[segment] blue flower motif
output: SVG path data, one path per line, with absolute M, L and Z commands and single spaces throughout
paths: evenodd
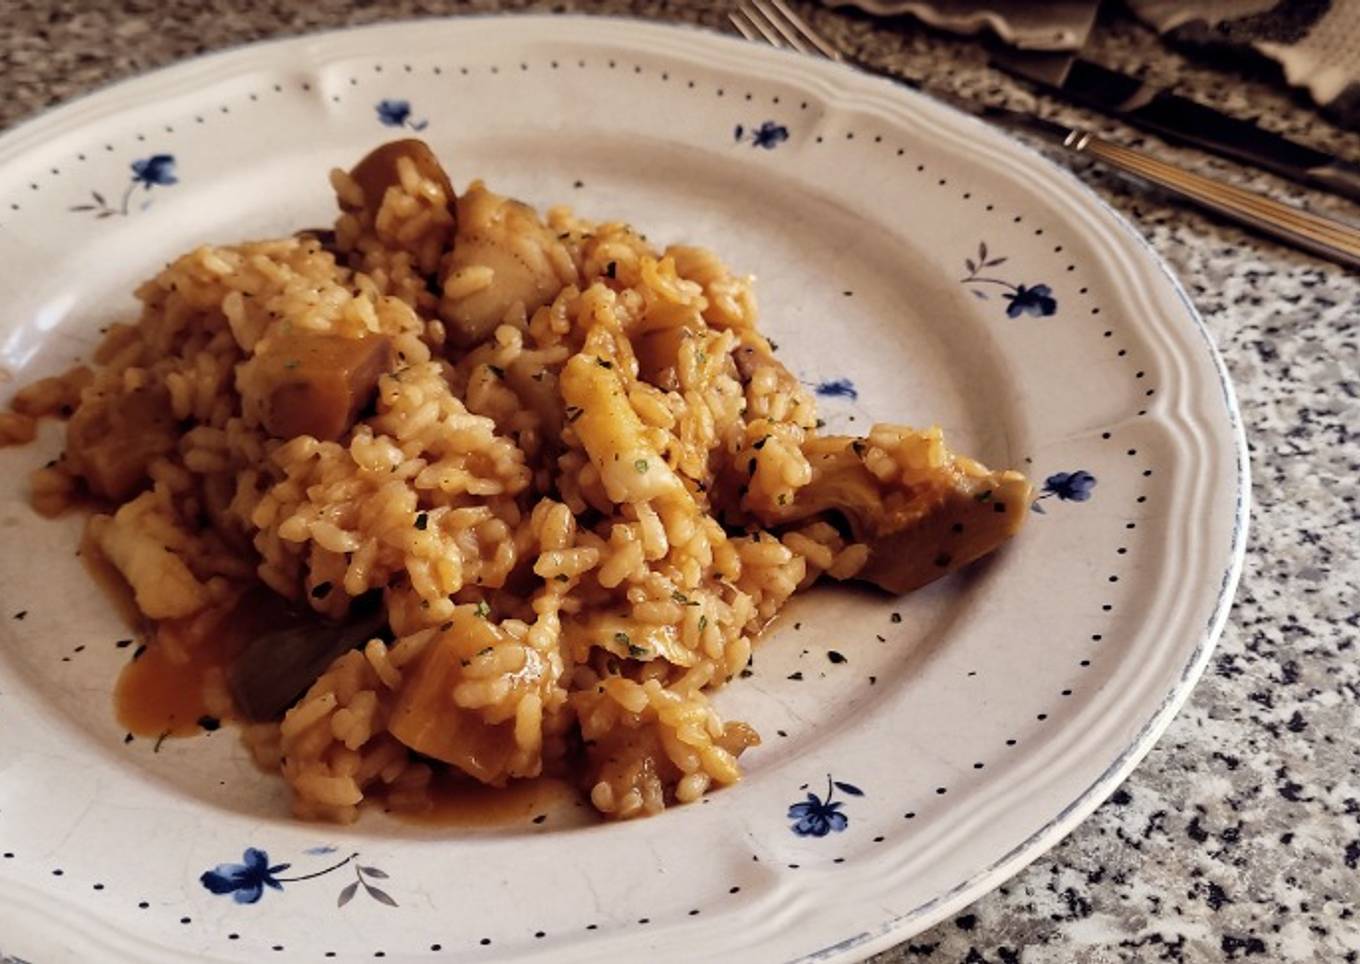
M 989 273 L 984 269 L 1000 267 L 1009 260 L 1003 256 L 991 256 L 985 242 L 980 242 L 976 256 L 963 259 L 967 274 L 959 280 L 980 300 L 988 300 L 988 285 L 1006 289 L 1001 294 L 1002 298 L 1009 302 L 1005 310 L 1008 317 L 1017 319 L 1022 313 L 1037 316 L 1050 316 L 1056 313 L 1058 305 L 1051 288 L 1046 284 L 1026 285 L 1012 283 Z
M 231 894 L 234 901 L 240 904 L 255 903 L 261 898 L 265 886 L 282 891 L 282 883 L 273 876 L 289 868 L 290 864 L 269 865 L 267 852 L 254 848 L 248 848 L 244 851 L 242 864 L 222 864 L 202 874 L 199 881 L 212 893 L 222 895 Z
M 1022 284 L 1016 286 L 1014 291 L 1002 293 L 1002 297 L 1010 302 L 1006 310 L 1007 317 L 1016 318 L 1023 314 L 1029 314 L 1035 316 L 1050 316 L 1056 313 L 1058 304 L 1047 284 L 1039 284 L 1029 287 Z
M 93 202 L 70 206 L 69 211 L 83 213 L 92 212 L 95 219 L 105 219 L 117 216 L 128 217 L 130 201 L 139 184 L 148 192 L 154 186 L 169 187 L 179 182 L 175 172 L 175 160 L 172 154 L 156 154 L 151 156 L 135 160 L 130 165 L 132 176 L 117 204 L 112 203 L 99 190 L 90 190 L 90 196 Z M 144 210 L 151 205 L 151 199 L 141 202 L 140 209 Z
M 403 99 L 383 99 L 375 107 L 379 121 L 386 126 L 397 127 L 407 127 L 415 131 L 420 131 L 428 126 L 428 119 L 415 120 L 411 118 L 412 109 L 410 103 Z
M 745 140 L 749 141 L 753 147 L 771 150 L 789 138 L 789 131 L 785 126 L 772 121 L 765 121 L 757 127 L 749 129 L 739 123 L 734 130 L 734 140 L 738 142 Z
M 859 395 L 858 390 L 849 378 L 839 378 L 820 382 L 814 388 L 815 393 L 822 397 L 834 397 L 847 398 L 853 401 L 858 399 Z
M 376 112 L 381 123 L 387 126 L 400 127 L 405 125 L 410 115 L 411 111 L 409 102 L 405 100 L 383 99 L 376 106 Z
M 832 832 L 842 832 L 848 825 L 848 816 L 841 812 L 843 802 L 832 800 L 836 789 L 850 796 L 864 796 L 864 791 L 852 784 L 841 781 L 833 781 L 829 773 L 825 800 L 809 790 L 806 800 L 790 805 L 786 818 L 796 821 L 791 828 L 796 835 L 823 837 Z
M 133 161 L 131 167 L 134 182 L 142 184 L 147 191 L 154 186 L 170 186 L 179 182 L 175 172 L 175 161 L 172 154 L 157 154 L 150 157 Z
M 1043 489 L 1044 497 L 1055 496 L 1062 501 L 1084 502 L 1090 498 L 1097 481 L 1090 472 L 1083 470 L 1076 470 L 1072 472 L 1058 472 L 1047 477 Z
M 809 792 L 806 801 L 793 804 L 788 811 L 788 818 L 796 821 L 792 828 L 796 835 L 823 837 L 834 831 L 841 832 L 848 826 L 848 817 L 839 811 L 843 805 L 840 801 L 829 801 L 825 802 L 816 794 Z

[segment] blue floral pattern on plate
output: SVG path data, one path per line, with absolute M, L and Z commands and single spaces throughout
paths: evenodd
M 846 398 L 852 401 L 858 400 L 859 394 L 858 390 L 850 379 L 843 377 L 821 381 L 814 386 L 814 391 L 819 397 L 832 398 Z
M 990 257 L 986 242 L 980 242 L 976 256 L 965 259 L 966 276 L 960 279 L 978 299 L 987 300 L 990 296 L 985 286 L 991 285 L 1005 288 L 1000 297 L 1007 302 L 1006 315 L 1010 318 L 1017 318 L 1024 314 L 1040 317 L 1051 316 L 1057 312 L 1058 303 L 1050 286 L 1042 283 L 1032 284 L 1018 284 L 984 274 L 984 269 L 999 267 L 1008 261 L 1006 256 Z
M 1097 480 L 1093 474 L 1083 469 L 1078 469 L 1070 472 L 1059 472 L 1049 475 L 1046 479 L 1041 493 L 1031 506 L 1032 510 L 1041 514 L 1045 513 L 1040 501 L 1054 497 L 1061 501 L 1084 502 L 1090 499 Z
M 849 782 L 837 781 L 827 774 L 828 786 L 825 799 L 808 790 L 805 800 L 792 804 L 788 809 L 787 818 L 794 821 L 790 829 L 799 836 L 825 837 L 832 832 L 842 832 L 848 827 L 849 816 L 842 811 L 843 802 L 832 799 L 836 789 L 849 796 L 860 797 L 865 795 L 863 790 Z
M 771 150 L 789 139 L 789 132 L 787 127 L 768 119 L 755 127 L 747 127 L 741 124 L 736 125 L 734 129 L 734 141 L 739 143 L 744 141 L 749 142 L 751 146 Z
M 398 903 L 387 892 L 372 884 L 372 880 L 388 879 L 389 874 L 374 866 L 361 866 L 356 862 L 359 855 L 356 851 L 338 862 L 313 873 L 292 877 L 277 876 L 292 866 L 288 863 L 270 865 L 267 851 L 252 847 L 244 850 L 242 863 L 222 863 L 200 875 L 200 883 L 213 894 L 230 895 L 237 904 L 253 904 L 260 900 L 266 887 L 283 892 L 285 883 L 297 883 L 326 876 L 348 865 L 353 865 L 356 879 L 343 887 L 337 897 L 337 907 L 343 907 L 355 896 L 361 886 L 370 898 L 389 907 L 397 907 Z M 336 847 L 322 846 L 306 849 L 308 855 L 322 855 L 335 852 Z
M 243 904 L 255 903 L 261 898 L 265 886 L 282 891 L 282 883 L 274 876 L 290 868 L 291 864 L 285 863 L 270 866 L 267 853 L 254 847 L 245 849 L 242 864 L 224 863 L 200 875 L 200 882 L 212 893 L 220 895 L 230 894 L 235 902 Z
M 93 213 L 96 219 L 104 219 L 116 216 L 128 216 L 131 198 L 139 184 L 148 192 L 155 186 L 169 187 L 178 183 L 174 156 L 170 154 L 156 154 L 148 157 L 135 160 L 131 163 L 132 178 L 123 193 L 120 204 L 112 205 L 99 190 L 91 190 L 90 194 L 94 203 L 84 203 L 69 207 L 70 212 Z M 141 206 L 144 211 L 151 203 L 149 197 Z
M 375 108 L 378 119 L 384 126 L 395 127 L 404 127 L 414 131 L 424 130 L 428 125 L 428 119 L 413 120 L 411 116 L 412 110 L 410 102 L 404 99 L 383 99 L 376 104 Z

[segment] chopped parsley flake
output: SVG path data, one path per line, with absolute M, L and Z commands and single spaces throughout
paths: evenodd
M 419 512 L 416 517 L 414 523 L 416 530 L 424 531 L 427 529 L 428 521 L 428 514 L 425 512 Z
M 708 617 L 705 615 L 700 615 L 698 622 L 698 628 L 700 632 L 703 632 L 706 628 L 708 624 Z
M 650 655 L 649 651 L 643 647 L 630 644 L 629 643 L 628 648 L 629 655 L 634 658 L 642 658 Z
M 648 461 L 645 459 L 638 459 L 634 461 L 633 465 L 636 471 L 640 474 L 644 474 L 648 471 L 649 465 Z
M 632 647 L 632 644 L 630 638 L 627 633 L 620 631 L 614 633 L 613 637 L 615 641 L 625 646 Z
M 475 609 L 476 615 L 483 619 L 489 619 L 490 613 L 491 611 L 489 606 L 484 600 L 477 603 Z

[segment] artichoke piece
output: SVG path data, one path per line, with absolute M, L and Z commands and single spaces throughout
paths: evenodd
M 947 450 L 937 429 L 923 432 L 878 426 L 870 439 L 832 436 L 811 439 L 802 447 L 812 466 L 812 480 L 798 491 L 792 504 L 763 514 L 765 525 L 782 525 L 817 517 L 840 515 L 856 540 L 869 546 L 869 559 L 855 577 L 897 594 L 907 593 L 994 551 L 1016 533 L 1025 522 L 1033 496 L 1032 484 L 1018 471 L 994 471 Z M 897 454 L 906 464 L 885 482 L 865 462 L 875 437 L 884 427 L 898 439 Z

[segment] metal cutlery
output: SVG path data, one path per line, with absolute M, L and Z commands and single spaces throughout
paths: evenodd
M 992 54 L 991 63 L 1005 71 L 1081 105 L 1095 109 L 1166 138 L 1259 167 L 1308 186 L 1360 201 L 1360 166 L 1262 128 L 1251 121 L 1229 116 L 1211 107 L 1069 53 L 1036 52 L 1007 49 Z
M 728 19 L 747 40 L 844 63 L 921 91 L 956 108 L 1005 127 L 1036 134 L 1074 154 L 1088 155 L 1115 169 L 1137 177 L 1205 209 L 1247 227 L 1352 268 L 1360 268 L 1360 228 L 1274 200 L 1259 193 L 1199 175 L 1147 153 L 1108 141 L 1086 130 L 1051 121 L 1034 114 L 984 104 L 924 86 L 919 82 L 847 56 L 815 31 L 782 0 L 744 0 Z

